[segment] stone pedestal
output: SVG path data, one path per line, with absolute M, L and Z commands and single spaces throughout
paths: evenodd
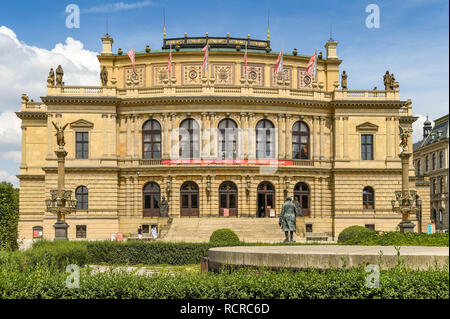
M 296 217 L 296 232 L 297 236 L 302 237 L 306 237 L 306 228 L 305 217 L 301 216 L 303 217 Z
M 402 222 L 398 224 L 398 225 L 400 229 L 400 233 L 403 233 L 414 232 L 414 230 L 415 224 L 409 221 L 405 221 L 407 222 Z
M 53 226 L 55 229 L 55 240 L 68 240 L 67 231 L 67 230 L 69 226 L 65 221 L 57 221 Z

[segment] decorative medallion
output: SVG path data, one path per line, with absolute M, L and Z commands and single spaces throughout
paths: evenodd
M 145 65 L 139 65 L 141 66 L 136 65 L 136 71 L 135 73 L 132 67 L 126 67 L 124 68 L 125 76 L 125 84 L 124 82 L 125 87 L 138 86 L 142 87 L 145 86 Z
M 306 68 L 298 68 L 298 88 L 312 88 L 312 77 L 306 73 Z
M 202 71 L 202 67 L 201 64 L 186 64 L 182 66 L 182 71 L 183 77 L 182 76 L 183 83 L 181 83 L 186 85 L 192 84 L 201 84 Z
M 247 78 L 253 80 L 253 85 L 256 86 L 264 86 L 264 65 L 262 64 L 247 64 Z M 244 65 L 242 62 L 241 67 L 241 77 L 245 77 Z

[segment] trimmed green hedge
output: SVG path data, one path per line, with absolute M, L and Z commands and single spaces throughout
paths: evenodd
M 210 237 L 209 241 L 211 245 L 222 246 L 233 246 L 240 245 L 241 243 L 239 238 L 234 231 L 230 229 L 225 228 L 223 229 L 218 229 L 213 232 Z
M 208 273 L 183 273 L 172 276 L 160 274 L 151 276 L 144 276 L 119 272 L 109 272 L 92 275 L 86 269 L 82 269 L 80 288 L 68 289 L 65 284 L 68 274 L 61 271 L 40 270 L 31 272 L 12 271 L 0 266 L 0 299 L 36 298 L 119 299 L 135 298 L 162 299 L 170 298 L 217 299 L 243 298 L 247 299 L 270 298 L 303 299 L 329 299 L 408 298 L 449 299 L 449 275 L 448 270 L 431 269 L 427 271 L 412 271 L 399 267 L 386 271 L 380 271 L 380 288 L 368 288 L 366 284 L 367 274 L 362 267 L 348 270 L 336 269 L 320 273 L 314 270 L 294 272 L 290 271 L 276 272 L 261 269 L 255 270 L 242 269 L 231 274 L 225 273 L 218 274 Z
M 373 231 L 361 226 L 350 226 L 342 231 L 339 235 L 338 240 L 338 244 L 345 245 L 368 245 L 391 246 L 434 246 L 449 247 L 449 233 L 443 233 L 428 234 L 424 233 L 410 233 L 388 232 Z

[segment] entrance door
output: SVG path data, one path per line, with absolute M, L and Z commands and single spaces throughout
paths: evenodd
M 303 216 L 309 216 L 310 214 L 310 194 L 308 185 L 304 183 L 300 182 L 295 185 L 294 190 L 294 201 L 298 201 L 299 202 L 302 209 L 302 212 Z
M 238 199 L 237 189 L 236 185 L 232 182 L 225 182 L 220 185 L 219 190 L 219 216 L 237 216 L 238 212 L 238 203 L 237 199 Z
M 257 217 L 269 217 L 270 213 L 270 211 L 275 209 L 275 192 L 274 188 L 272 184 L 268 182 L 262 182 L 258 187 L 257 204 L 258 206 Z
M 151 182 L 146 184 L 143 190 L 143 217 L 160 217 L 160 206 L 159 208 L 160 200 L 160 188 L 157 183 Z
M 180 192 L 180 204 L 181 210 L 180 212 L 181 216 L 199 216 L 199 194 L 198 185 L 193 182 L 185 182 L 182 186 Z

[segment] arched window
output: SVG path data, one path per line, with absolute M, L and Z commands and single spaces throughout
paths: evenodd
M 432 170 L 435 170 L 436 168 L 436 153 L 433 153 L 432 158 Z
M 432 221 L 437 222 L 437 213 L 435 209 L 434 208 L 432 212 L 431 219 Z
M 439 153 L 439 168 L 443 168 L 444 164 L 444 153 L 445 152 L 441 151 Z
M 76 209 L 81 210 L 87 210 L 88 208 L 88 189 L 84 186 L 80 186 L 76 189 L 75 193 L 77 202 Z
M 295 159 L 309 159 L 310 150 L 309 139 L 309 129 L 307 125 L 302 121 L 298 121 L 293 125 L 292 132 L 292 157 Z
M 237 188 L 236 184 L 230 181 L 222 183 L 219 187 L 219 216 L 237 216 L 238 210 L 238 195 Z
M 190 182 L 186 182 L 181 186 L 180 195 L 181 216 L 199 216 L 199 189 L 197 184 L 193 182 L 189 181 Z
M 256 126 L 256 153 L 257 158 L 275 158 L 275 131 L 274 126 L 271 121 L 267 120 L 260 120 Z
M 237 157 L 238 143 L 237 145 L 238 135 L 237 124 L 231 119 L 226 119 L 221 120 L 218 126 L 219 134 L 219 155 L 221 159 L 236 159 Z
M 425 161 L 426 161 L 425 166 L 425 172 L 428 172 L 429 170 L 429 157 L 427 154 Z
M 268 182 L 263 182 L 258 185 L 257 192 L 257 204 L 258 209 L 257 216 L 260 217 L 269 217 L 271 210 L 275 210 L 275 190 L 272 184 Z
M 143 217 L 156 217 L 160 216 L 160 203 L 161 193 L 160 188 L 158 184 L 154 182 L 150 182 L 145 185 L 143 189 Z
M 198 123 L 193 119 L 186 119 L 180 124 L 179 135 L 179 140 L 180 144 L 179 151 L 179 156 L 182 158 L 187 158 L 189 159 L 198 158 L 200 154 L 199 147 L 199 142 L 200 138 L 199 127 Z
M 374 209 L 374 192 L 373 188 L 369 187 L 365 187 L 363 190 L 363 209 Z
M 310 193 L 308 185 L 302 182 L 300 182 L 295 185 L 294 190 L 294 202 L 298 201 L 302 209 L 302 213 L 305 217 L 310 215 Z
M 142 136 L 143 158 L 154 158 L 156 159 L 161 158 L 161 126 L 158 121 L 154 120 L 149 120 L 143 125 L 142 132 Z

